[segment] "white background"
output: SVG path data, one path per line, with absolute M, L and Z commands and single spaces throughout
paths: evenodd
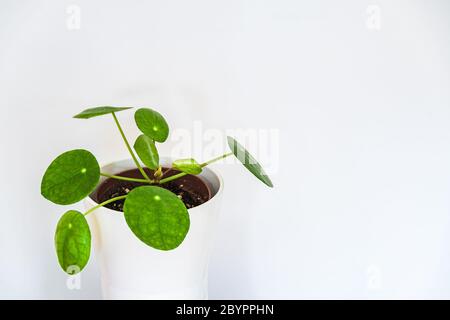
M 53 246 L 53 232 L 58 219 L 65 209 L 50 203 L 40 196 L 40 179 L 50 160 L 68 149 L 83 148 L 93 151 L 101 162 L 128 157 L 110 117 L 80 121 L 70 117 L 87 107 L 99 105 L 151 106 L 164 114 L 173 129 L 192 129 L 196 120 L 206 129 L 277 129 L 280 143 L 271 144 L 272 156 L 279 161 L 272 173 L 275 189 L 266 188 L 238 165 L 215 165 L 224 176 L 226 189 L 221 221 L 210 269 L 210 298 L 450 298 L 450 1 L 319 1 L 273 0 L 111 1 L 73 0 L 35 1 L 0 0 L 0 125 L 2 182 L 0 186 L 0 298 L 100 298 L 98 265 L 93 257 L 82 275 L 82 290 L 67 290 L 66 277 L 57 264 Z M 82 9 L 80 29 L 69 29 L 67 7 L 72 4 Z M 119 117 L 132 140 L 137 134 L 131 112 L 122 112 Z M 380 30 L 370 28 L 371 4 L 380 10 Z M 170 153 L 173 141 L 162 147 L 161 153 Z

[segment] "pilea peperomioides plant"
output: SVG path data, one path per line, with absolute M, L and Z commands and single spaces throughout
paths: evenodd
M 182 159 L 172 162 L 172 168 L 180 173 L 165 177 L 160 162 L 156 144 L 167 140 L 169 133 L 168 124 L 161 114 L 149 108 L 140 108 L 135 113 L 136 125 L 142 133 L 136 140 L 132 149 L 117 119 L 116 112 L 129 109 L 129 107 L 115 107 L 105 106 L 87 109 L 73 117 L 84 119 L 111 114 L 134 162 L 142 177 L 133 178 L 101 172 L 99 164 L 91 152 L 80 149 L 72 150 L 59 155 L 46 170 L 41 183 L 41 194 L 47 199 L 56 204 L 65 205 L 73 204 L 90 195 L 98 185 L 101 175 L 108 178 L 141 183 L 142 185 L 133 189 L 129 193 L 111 198 L 82 213 L 74 210 L 67 211 L 58 222 L 55 235 L 55 243 L 58 260 L 63 270 L 69 274 L 74 274 L 82 270 L 88 262 L 91 248 L 91 233 L 85 216 L 99 208 L 118 201 L 124 201 L 123 212 L 127 224 L 136 237 L 151 247 L 161 250 L 171 250 L 177 248 L 183 241 L 190 227 L 189 214 L 183 201 L 172 192 L 161 186 L 186 175 L 199 175 L 205 166 L 234 154 L 246 168 L 267 186 L 273 187 L 273 184 L 260 165 L 234 138 L 228 136 L 228 145 L 232 151 L 200 164 L 195 159 Z M 145 166 L 154 171 L 151 176 L 140 163 L 135 152 Z

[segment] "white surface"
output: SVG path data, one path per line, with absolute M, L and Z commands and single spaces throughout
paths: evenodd
M 2 153 L 0 260 L 0 298 L 100 298 L 99 271 L 94 256 L 82 276 L 82 290 L 67 290 L 65 276 L 58 268 L 53 247 L 53 232 L 58 219 L 65 209 L 45 201 L 39 194 L 40 179 L 49 162 L 61 152 L 75 148 L 91 149 L 102 163 L 128 156 L 110 118 L 82 121 L 69 118 L 86 107 L 105 104 L 155 107 L 167 116 L 171 127 L 191 130 L 195 120 L 201 120 L 205 128 L 230 129 L 246 128 L 279 129 L 278 170 L 272 174 L 275 189 L 266 188 L 237 165 L 218 165 L 227 186 L 217 242 L 210 269 L 210 298 L 450 298 L 450 61 L 450 1 L 285 1 L 209 1 L 205 0 L 183 1 L 30 1 L 0 0 L 0 134 Z M 73 3 L 81 8 L 81 29 L 68 31 L 66 7 Z M 367 6 L 376 4 L 381 10 L 381 30 L 367 28 Z M 130 111 L 119 115 L 127 133 L 134 139 L 137 134 Z M 174 142 L 163 145 L 161 153 L 169 154 Z
M 91 228 L 94 249 L 99 262 L 101 272 L 102 298 L 107 299 L 196 299 L 208 299 L 208 269 L 209 261 L 217 228 L 223 194 L 223 182 L 219 175 L 206 167 L 200 175 L 209 186 L 213 198 L 202 205 L 188 210 L 190 219 L 189 231 L 184 240 L 175 250 L 165 251 L 151 249 L 144 243 L 137 239 L 127 226 L 124 215 L 104 207 L 96 210 L 94 215 L 88 214 L 88 221 Z M 130 159 L 113 163 L 102 167 L 102 172 L 117 174 L 137 167 Z M 90 209 L 97 205 L 90 197 L 84 200 L 85 208 Z M 176 159 L 160 158 L 161 165 L 168 166 Z

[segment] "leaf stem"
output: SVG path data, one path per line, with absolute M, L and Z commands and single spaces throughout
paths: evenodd
M 124 199 L 128 196 L 127 195 L 123 195 L 121 196 L 115 197 L 105 201 L 93 207 L 85 212 L 84 215 L 85 216 L 97 209 L 103 206 L 116 201 Z
M 166 174 L 172 170 L 172 168 L 168 168 L 166 171 L 162 172 L 161 178 L 163 178 Z
M 145 183 L 149 183 L 149 181 L 145 179 L 132 178 L 128 177 L 113 175 L 101 172 L 100 175 L 106 177 L 114 179 L 127 181 Z M 153 183 L 153 180 L 151 180 L 151 183 Z
M 207 161 L 199 165 L 202 167 L 202 168 L 210 164 L 225 158 L 233 154 L 234 153 L 230 152 L 217 157 Z M 160 180 L 159 183 L 161 184 L 175 180 L 188 174 L 184 172 L 182 172 L 175 175 Z
M 130 145 L 127 139 L 126 138 L 124 133 L 122 129 L 114 112 L 112 112 L 112 115 L 116 124 L 125 143 L 127 148 L 133 159 L 137 167 L 145 179 L 150 183 L 151 183 L 151 179 L 148 176 L 144 170 L 141 166 L 133 151 L 132 150 Z
M 162 179 L 159 182 L 159 184 L 161 184 L 171 181 L 175 180 L 188 174 L 184 172 L 180 172 L 182 173 L 179 173 L 175 175 Z
M 217 157 L 205 162 L 200 165 L 202 168 L 210 164 L 225 158 L 233 154 L 234 153 L 231 152 L 227 153 Z

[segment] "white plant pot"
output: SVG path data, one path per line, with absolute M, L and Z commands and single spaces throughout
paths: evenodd
M 212 169 L 204 168 L 200 176 L 211 189 L 212 199 L 201 205 L 188 210 L 190 218 L 190 229 L 183 243 L 176 249 L 169 251 L 162 251 L 149 247 L 137 238 L 127 226 L 123 213 L 102 207 L 87 216 L 91 229 L 94 249 L 100 266 L 103 298 L 108 299 L 208 299 L 208 265 L 212 241 L 219 212 L 223 188 L 223 182 L 221 176 Z M 123 160 L 102 167 L 101 171 L 106 173 L 115 174 L 137 167 L 131 160 Z M 89 196 L 85 201 L 86 210 L 97 204 Z M 160 160 L 162 166 L 168 166 L 172 163 L 167 157 Z

